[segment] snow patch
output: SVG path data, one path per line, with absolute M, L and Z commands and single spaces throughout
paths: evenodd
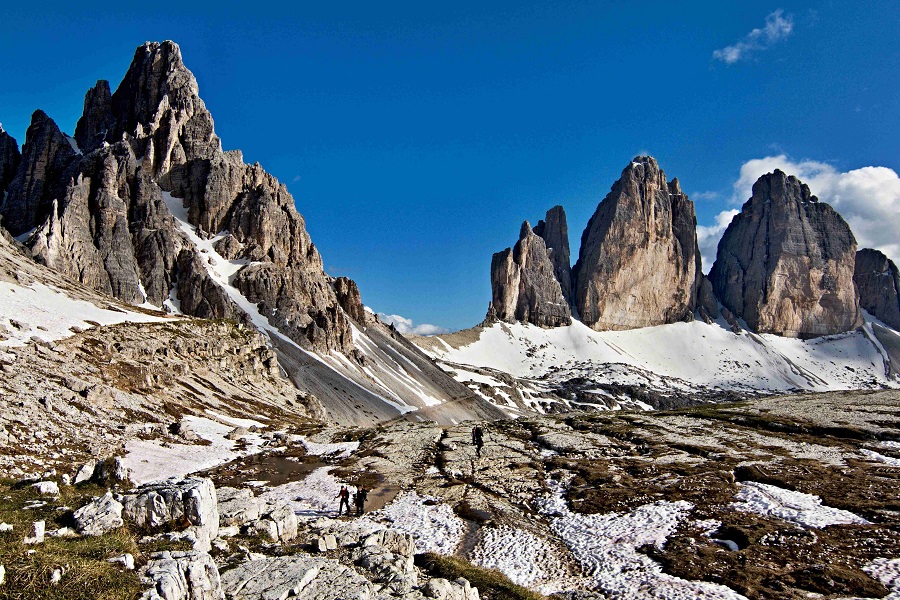
M 93 321 L 102 325 L 109 325 L 127 322 L 149 323 L 166 321 L 167 317 L 150 315 L 118 308 L 102 308 L 87 301 L 73 299 L 61 291 L 35 281 L 30 286 L 22 286 L 0 280 L 0 333 L 5 327 L 7 339 L 0 341 L 0 347 L 22 346 L 28 343 L 33 336 L 48 342 L 73 336 L 72 327 L 87 329 L 93 326 L 86 321 Z M 12 325 L 13 320 L 18 326 Z
M 822 505 L 821 499 L 817 496 L 789 490 L 768 484 L 753 482 L 739 483 L 740 489 L 734 499 L 741 501 L 732 503 L 731 507 L 737 510 L 775 517 L 807 527 L 818 528 L 840 524 L 870 524 L 867 520 L 847 511 Z
M 900 559 L 877 558 L 862 568 L 862 570 L 891 590 L 890 594 L 883 599 L 886 600 L 900 600 Z
M 747 600 L 743 596 L 725 586 L 703 582 L 689 581 L 663 573 L 660 565 L 644 554 L 637 552 L 637 548 L 651 544 L 661 549 L 681 521 L 694 506 L 686 501 L 671 502 L 661 501 L 641 506 L 630 512 L 586 515 L 570 511 L 564 498 L 562 485 L 551 481 L 554 492 L 545 502 L 542 511 L 549 519 L 551 528 L 557 536 L 565 542 L 594 585 L 613 597 L 634 598 L 652 598 L 668 600 L 690 600 L 698 598 L 729 600 Z
M 559 550 L 545 540 L 526 531 L 508 526 L 482 528 L 481 533 L 481 541 L 472 553 L 472 562 L 482 567 L 499 570 L 515 583 L 522 586 L 532 587 L 536 584 L 546 582 L 566 571 L 559 557 Z M 542 586 L 542 591 L 546 591 L 546 586 Z
M 321 456 L 331 456 L 336 455 L 336 458 L 346 458 L 350 456 L 359 448 L 360 442 L 356 441 L 333 443 L 318 443 L 310 441 L 303 436 L 299 436 L 298 441 L 305 447 L 307 454 Z
M 464 526 L 462 520 L 457 517 L 450 506 L 442 503 L 439 499 L 429 496 L 421 496 L 413 491 L 404 491 L 397 495 L 394 500 L 380 510 L 371 513 L 363 518 L 378 523 L 388 524 L 392 528 L 411 534 L 415 540 L 415 553 L 434 552 L 445 555 L 453 555 L 463 538 Z
M 129 440 L 125 447 L 126 453 L 122 460 L 125 466 L 131 470 L 132 483 L 139 484 L 167 479 L 171 477 L 183 477 L 194 472 L 211 468 L 223 464 L 240 457 L 255 454 L 261 451 L 263 440 L 259 435 L 250 434 L 245 437 L 248 446 L 239 451 L 235 449 L 236 442 L 224 437 L 234 429 L 233 425 L 226 425 L 204 417 L 186 416 L 182 418 L 199 437 L 210 442 L 210 445 L 193 445 L 137 439 Z

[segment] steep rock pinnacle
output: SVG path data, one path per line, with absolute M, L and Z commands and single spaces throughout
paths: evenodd
M 716 261 L 709 275 L 715 294 L 723 305 L 736 316 L 744 319 L 750 328 L 761 333 L 773 333 L 784 336 L 806 338 L 848 331 L 861 324 L 859 299 L 853 279 L 856 256 L 856 241 L 847 224 L 831 206 L 820 202 L 798 178 L 776 171 L 763 176 L 754 184 L 752 195 L 726 230 L 719 244 Z
M 582 321 L 596 330 L 623 330 L 692 319 L 702 276 L 696 238 L 696 221 L 693 204 L 681 190 L 677 180 L 669 182 L 653 157 L 636 157 L 626 168 L 591 218 L 582 236 L 579 258 L 573 273 L 575 282 L 574 304 Z
M 553 263 L 544 239 L 536 234 L 526 220 L 521 227 L 519 240 L 512 249 L 508 248 L 493 255 L 491 265 L 492 302 L 488 311 L 488 318 L 494 317 L 502 321 L 511 322 L 519 321 L 531 323 L 543 327 L 553 327 L 571 324 L 571 312 L 556 277 Z
M 860 306 L 872 315 L 891 327 L 900 330 L 900 272 L 895 264 L 880 251 L 866 248 L 857 252 L 853 279 L 859 292 Z

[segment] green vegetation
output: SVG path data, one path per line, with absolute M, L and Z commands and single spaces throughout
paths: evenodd
M 546 600 L 546 597 L 521 586 L 515 584 L 499 571 L 475 566 L 461 558 L 450 556 L 442 556 L 432 552 L 416 556 L 416 564 L 426 570 L 434 577 L 441 577 L 452 581 L 461 577 L 469 581 L 473 587 L 477 587 L 481 598 L 485 600 Z

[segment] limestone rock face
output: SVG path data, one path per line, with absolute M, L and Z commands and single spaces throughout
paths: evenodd
M 114 129 L 115 121 L 112 111 L 112 101 L 109 81 L 100 80 L 85 95 L 83 114 L 76 126 L 74 136 L 82 152 L 88 153 L 100 147 L 106 139 L 107 133 Z
M 350 319 L 362 316 L 358 287 L 346 278 L 335 288 L 323 268 L 322 261 L 286 188 L 258 165 L 245 165 L 240 151 L 223 152 L 210 115 L 199 96 L 196 79 L 183 63 L 179 47 L 172 42 L 148 43 L 138 48 L 128 71 L 113 95 L 106 81 L 100 81 L 85 95 L 84 112 L 75 132 L 85 154 L 81 156 L 48 116 L 36 111 L 26 142 L 25 153 L 0 214 L 13 235 L 37 228 L 29 243 L 34 257 L 91 287 L 131 303 L 171 304 L 189 315 L 249 322 L 249 317 L 234 302 L 211 272 L 219 260 L 251 263 L 229 279 L 272 323 L 297 342 L 319 351 L 352 351 Z M 214 247 L 220 256 L 204 255 L 185 231 L 186 226 L 201 239 L 218 238 Z
M 643 327 L 692 319 L 701 275 L 696 236 L 696 220 L 693 204 L 681 190 L 676 178 L 670 183 L 653 157 L 636 157 L 626 168 L 590 220 L 582 236 L 579 258 L 574 269 L 575 288 L 574 303 L 583 322 L 596 330 L 619 330 Z
M 709 275 L 717 298 L 735 316 L 744 319 L 750 328 L 758 332 L 805 338 L 838 333 L 853 329 L 862 323 L 858 295 L 853 279 L 856 257 L 856 241 L 847 224 L 831 206 L 820 202 L 798 178 L 776 171 L 763 176 L 754 184 L 752 195 L 726 230 L 719 244 L 716 261 Z
M 492 303 L 488 310 L 489 315 L 493 312 L 497 319 L 508 322 L 527 322 L 543 327 L 554 327 L 571 324 L 571 312 L 555 275 L 554 265 L 544 239 L 535 234 L 527 221 L 522 224 L 519 240 L 512 249 L 508 248 L 493 255 L 491 266 Z
M 27 131 L 21 159 L 15 176 L 9 185 L 7 198 L 0 206 L 4 226 L 15 236 L 28 231 L 47 219 L 54 199 L 60 198 L 65 193 L 67 182 L 67 173 L 78 157 L 78 153 L 53 121 L 41 110 L 33 112 L 31 123 Z
M 348 316 L 360 323 L 364 323 L 366 312 L 363 305 L 357 284 L 351 279 L 344 277 L 338 277 L 334 282 L 334 288 L 339 303 Z
M 533 232 L 544 239 L 552 264 L 553 262 L 555 276 L 560 285 L 564 297 L 570 305 L 572 301 L 573 286 L 567 222 L 565 212 L 562 206 L 557 205 L 546 212 L 545 220 L 540 220 L 534 228 Z
M 2 202 L 3 195 L 14 177 L 21 157 L 16 140 L 13 138 L 0 127 L 0 202 Z
M 900 271 L 894 263 L 889 258 L 879 251 L 867 248 L 856 252 L 855 267 L 853 278 L 859 292 L 860 306 L 872 315 L 891 327 L 900 330 Z

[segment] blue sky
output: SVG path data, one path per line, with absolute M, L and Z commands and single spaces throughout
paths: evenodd
M 293 6 L 252 3 L 179 6 L 157 3 L 90 10 L 70 4 L 20 3 L 4 8 L 0 48 L 0 122 L 21 144 L 32 110 L 42 108 L 70 133 L 80 115 L 85 90 L 102 77 L 117 86 L 137 46 L 147 40 L 175 39 L 196 78 L 226 149 L 241 149 L 247 162 L 257 161 L 287 184 L 331 275 L 348 275 L 359 283 L 365 303 L 379 311 L 458 330 L 481 321 L 490 298 L 489 269 L 491 254 L 515 243 L 522 219 L 535 223 L 551 205 L 562 204 L 567 211 L 574 260 L 585 223 L 633 155 L 650 152 L 695 201 L 708 258 L 723 225 L 744 199 L 749 179 L 781 165 L 816 183 L 812 190 L 845 214 L 860 239 L 900 259 L 896 231 L 900 230 L 900 29 L 900 4 L 888 2 L 717 3 L 603 2 L 303 3 Z

